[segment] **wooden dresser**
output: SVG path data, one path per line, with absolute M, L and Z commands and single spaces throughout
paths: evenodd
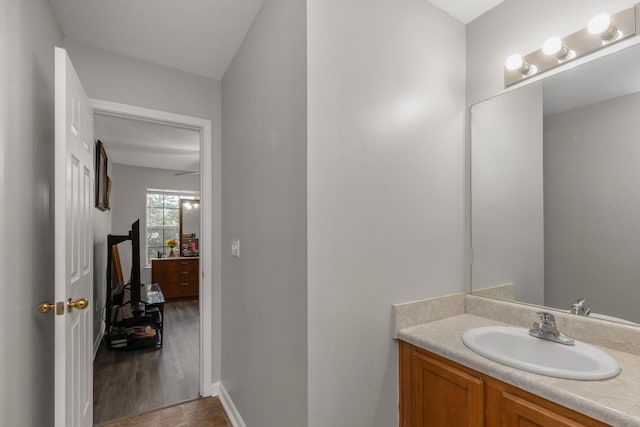
M 152 259 L 152 283 L 159 284 L 164 295 L 165 299 L 172 299 L 192 297 L 197 297 L 199 294 L 199 258 L 195 257 L 181 257 L 177 258 Z

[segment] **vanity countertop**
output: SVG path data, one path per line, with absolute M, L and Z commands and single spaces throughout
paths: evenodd
M 640 425 L 640 356 L 595 345 L 616 359 L 622 370 L 619 375 L 608 380 L 592 381 L 582 381 L 561 379 L 534 374 L 506 366 L 485 358 L 468 349 L 462 341 L 462 334 L 468 329 L 484 326 L 520 326 L 468 313 L 453 314 L 445 318 L 402 328 L 397 331 L 397 338 L 520 388 L 606 423 L 619 427 Z

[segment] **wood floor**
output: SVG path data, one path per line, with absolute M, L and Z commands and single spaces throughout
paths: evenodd
M 136 415 L 169 405 L 199 398 L 199 318 L 198 299 L 165 303 L 165 315 L 163 348 L 122 351 L 107 349 L 103 343 L 98 351 L 94 363 L 94 424 Z
M 200 399 L 149 413 L 104 425 L 104 427 L 231 427 L 231 424 L 218 398 L 210 398 Z

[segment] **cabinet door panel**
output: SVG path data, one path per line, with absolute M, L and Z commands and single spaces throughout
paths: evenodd
M 410 427 L 432 426 L 437 427 L 478 427 L 483 426 L 484 416 L 484 404 L 483 381 L 418 352 L 414 351 L 411 358 L 411 364 L 413 381 L 412 388 L 412 411 L 414 416 Z
M 502 393 L 502 406 L 503 410 L 502 423 L 502 427 L 584 427 L 584 424 L 566 418 L 561 415 L 546 409 L 526 400 L 506 392 Z

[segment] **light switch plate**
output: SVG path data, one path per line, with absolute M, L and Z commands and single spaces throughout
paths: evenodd
M 231 246 L 232 252 L 232 256 L 240 258 L 240 241 L 237 239 L 233 239 L 232 242 Z

